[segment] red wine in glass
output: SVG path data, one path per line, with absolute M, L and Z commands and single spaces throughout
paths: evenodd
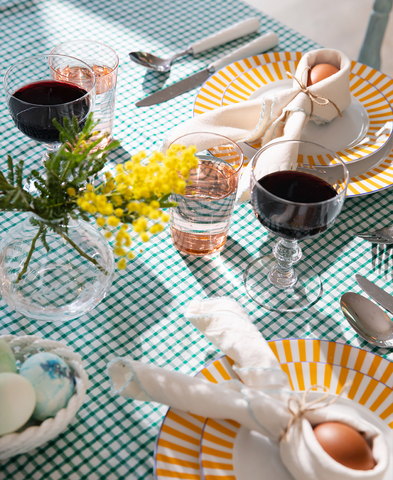
M 282 238 L 293 239 L 305 239 L 320 234 L 330 227 L 337 215 L 337 208 L 341 208 L 340 204 L 326 201 L 337 196 L 336 190 L 326 181 L 314 175 L 298 171 L 279 171 L 265 176 L 257 182 L 262 188 L 254 188 L 252 201 L 256 215 L 261 224 Z
M 257 258 L 248 265 L 244 274 L 244 282 L 247 294 L 261 306 L 271 311 L 294 312 L 307 309 L 319 299 L 322 293 L 322 282 L 315 265 L 301 260 L 302 253 L 297 241 L 317 236 L 330 228 L 339 214 L 344 202 L 349 179 L 348 171 L 342 159 L 335 153 L 323 146 L 308 141 L 283 139 L 270 142 L 258 151 L 254 157 L 251 166 L 250 193 L 253 210 L 258 220 L 268 230 L 279 237 L 279 241 L 273 246 L 272 253 Z M 288 166 L 288 170 L 271 172 L 280 158 Z M 304 158 L 318 158 L 322 166 L 303 165 Z M 309 244 L 309 253 L 313 247 Z
M 53 123 L 54 118 L 62 124 L 65 117 L 69 118 L 76 117 L 81 129 L 82 129 L 90 109 L 90 98 L 85 90 L 75 84 L 52 80 L 44 80 L 25 85 L 12 94 L 9 100 L 9 111 L 18 129 L 26 135 L 36 141 L 48 144 L 60 142 L 59 132 Z
M 27 136 L 36 141 L 44 144 L 46 150 L 41 159 L 42 164 L 48 160 L 50 154 L 55 152 L 60 144 L 60 135 L 53 123 L 55 118 L 61 126 L 67 117 L 70 121 L 74 116 L 82 129 L 89 114 L 94 109 L 95 101 L 96 82 L 93 69 L 83 61 L 71 56 L 52 54 L 40 54 L 24 58 L 8 68 L 4 76 L 4 87 L 7 104 L 12 118 L 18 129 Z M 79 67 L 83 73 L 77 81 L 69 81 L 68 77 L 58 76 L 56 72 Z

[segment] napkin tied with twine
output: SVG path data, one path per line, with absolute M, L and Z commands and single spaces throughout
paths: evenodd
M 209 112 L 196 116 L 172 129 L 164 143 L 163 151 L 180 136 L 190 133 L 200 133 L 197 144 L 198 151 L 214 146 L 205 143 L 204 132 L 216 133 L 227 137 L 236 142 L 249 142 L 260 141 L 262 146 L 274 139 L 286 140 L 284 139 L 299 140 L 303 129 L 310 120 L 318 124 L 328 123 L 341 114 L 351 103 L 349 83 L 349 76 L 351 63 L 347 56 L 338 50 L 328 49 L 319 49 L 308 52 L 300 59 L 295 75 L 288 73 L 288 77 L 293 78 L 293 83 L 292 87 L 248 101 L 217 108 Z M 297 165 L 297 148 L 285 149 L 273 158 L 269 159 L 269 163 L 264 166 L 261 176 L 280 170 L 295 170 Z M 313 66 L 322 63 L 327 63 L 339 68 L 338 72 L 311 86 L 307 87 L 309 71 Z
M 138 400 L 159 402 L 181 410 L 205 417 L 234 420 L 250 430 L 256 430 L 279 444 L 281 460 L 296 480 L 342 480 L 357 479 L 382 480 L 389 465 L 389 455 L 387 445 L 380 430 L 363 419 L 342 414 L 320 402 L 327 398 L 326 394 L 316 402 L 307 402 L 307 392 L 301 401 L 293 397 L 288 378 L 262 335 L 251 322 L 243 308 L 234 301 L 226 297 L 201 301 L 193 300 L 189 305 L 186 317 L 206 338 L 235 362 L 233 368 L 240 380 L 228 380 L 221 384 L 214 384 L 203 378 L 197 378 L 164 369 L 126 357 L 113 360 L 107 365 L 113 393 Z M 336 421 L 347 424 L 363 433 L 372 446 L 376 466 L 371 470 L 363 471 L 347 468 L 333 460 L 322 448 L 315 437 L 312 426 L 327 421 Z

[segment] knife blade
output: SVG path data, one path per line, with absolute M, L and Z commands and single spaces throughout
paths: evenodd
M 204 69 L 178 82 L 148 96 L 136 103 L 137 107 L 149 106 L 158 104 L 166 101 L 184 93 L 201 84 L 209 78 L 214 72 L 227 65 L 241 59 L 261 53 L 275 47 L 278 43 L 278 35 L 272 32 L 269 32 L 218 60 L 212 63 Z
M 382 306 L 391 313 L 393 313 L 393 297 L 372 282 L 368 280 L 364 277 L 358 274 L 354 277 L 356 277 L 357 282 L 364 291 L 375 301 Z

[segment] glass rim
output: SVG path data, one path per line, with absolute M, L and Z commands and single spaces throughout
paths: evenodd
M 244 164 L 244 153 L 238 143 L 223 135 L 215 133 L 209 132 L 193 132 L 195 133 L 190 132 L 192 133 L 187 133 L 180 136 L 175 139 L 176 140 L 171 141 L 170 146 L 174 144 L 180 139 L 188 136 L 195 135 L 205 134 L 207 135 L 216 136 L 226 140 L 227 141 L 232 144 L 239 150 L 240 154 L 241 161 L 240 161 L 238 166 L 237 169 L 234 169 L 230 176 L 232 176 L 239 173 L 241 170 Z M 218 158 L 213 155 L 210 155 L 214 158 Z M 209 151 L 209 148 L 205 150 Z M 197 156 L 198 154 L 199 153 L 194 154 Z
M 106 44 L 102 42 L 96 41 L 94 40 L 84 39 L 82 40 L 72 40 L 64 42 L 63 42 L 52 48 L 50 54 L 60 47 L 69 44 L 75 44 L 79 43 L 94 44 L 102 46 L 112 51 L 115 56 L 116 60 L 116 65 L 113 67 L 109 67 L 113 70 L 105 75 L 101 75 L 100 78 L 104 78 L 110 75 L 111 75 L 118 69 L 120 60 L 119 57 L 117 53 L 113 48 Z M 78 59 L 80 58 L 76 57 L 74 57 Z
M 4 88 L 7 94 L 12 97 L 15 92 L 11 93 L 6 83 L 8 79 L 10 72 L 19 65 L 25 62 L 32 61 L 37 58 L 53 57 L 70 58 L 79 62 L 86 66 L 93 74 L 93 86 L 81 97 L 73 101 L 68 102 L 59 104 L 48 105 L 31 103 L 23 100 L 17 100 L 21 103 L 37 107 L 53 107 L 62 105 L 66 105 L 74 103 L 75 101 L 79 101 L 91 95 L 94 90 L 95 94 L 96 81 L 96 77 L 92 68 L 86 63 L 78 58 L 67 55 L 57 54 L 43 54 L 33 55 L 20 60 L 8 68 L 5 73 L 3 81 Z M 28 85 L 35 82 L 33 81 L 23 84 Z M 80 86 L 71 82 L 67 82 L 74 85 Z M 59 80 L 52 79 L 56 82 Z M 49 69 L 51 67 L 48 62 Z
M 345 196 L 349 182 L 349 172 L 344 162 L 336 153 L 321 145 L 316 143 L 303 140 L 293 140 L 287 139 L 285 140 L 270 142 L 259 150 L 254 156 L 251 161 L 251 176 L 254 181 L 254 189 L 255 187 L 266 193 L 275 200 L 291 205 L 304 206 L 328 204 L 334 201 L 339 197 Z M 324 201 L 307 203 L 303 202 L 297 202 L 284 199 L 275 195 L 260 185 L 254 174 L 254 170 L 256 162 L 262 153 L 273 146 L 286 143 L 292 143 L 313 145 L 321 148 L 338 160 L 343 168 L 345 184 L 344 190 L 336 195 L 336 196 Z M 321 165 L 320 168 L 334 168 L 338 165 L 326 166 Z M 284 170 L 287 171 L 295 172 L 299 170 Z M 313 176 L 313 172 L 306 172 L 309 173 Z M 276 172 L 271 172 L 271 174 L 278 173 Z M 263 176 L 270 175 L 268 174 Z

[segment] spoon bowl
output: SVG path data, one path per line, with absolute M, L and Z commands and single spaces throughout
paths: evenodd
M 366 298 L 354 292 L 348 292 L 343 295 L 340 302 L 341 308 L 345 317 L 353 329 L 365 340 L 371 344 L 380 347 L 393 348 L 393 321 L 387 316 L 385 312 L 374 303 Z
M 144 67 L 161 73 L 166 73 L 170 71 L 171 64 L 174 60 L 178 58 L 192 53 L 192 49 L 189 48 L 170 57 L 166 58 L 161 58 L 149 53 L 145 52 L 133 52 L 129 53 L 130 58 L 136 63 Z

